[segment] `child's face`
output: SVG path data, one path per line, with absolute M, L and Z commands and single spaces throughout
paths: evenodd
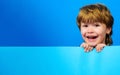
M 98 22 L 94 23 L 81 23 L 81 33 L 83 38 L 85 42 L 89 44 L 91 46 L 96 46 L 96 45 L 101 43 L 105 44 L 105 40 L 106 34 L 109 34 L 111 30 L 111 28 L 106 28 L 106 25 L 102 23 Z

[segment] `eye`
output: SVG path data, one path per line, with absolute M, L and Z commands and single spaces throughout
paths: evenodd
M 99 24 L 95 24 L 95 27 L 99 27 L 100 25 Z
M 81 26 L 83 27 L 88 27 L 88 25 L 86 24 L 84 25 Z

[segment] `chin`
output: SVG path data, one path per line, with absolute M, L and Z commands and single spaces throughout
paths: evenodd
M 91 46 L 94 47 L 98 44 L 95 43 L 87 43 Z

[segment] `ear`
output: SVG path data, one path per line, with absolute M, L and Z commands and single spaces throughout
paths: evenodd
M 110 34 L 111 30 L 111 28 L 107 28 L 106 33 L 109 34 Z

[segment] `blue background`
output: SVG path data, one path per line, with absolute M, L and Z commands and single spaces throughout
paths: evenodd
M 119 1 L 117 0 L 0 0 L 0 46 L 79 46 L 82 41 L 81 35 L 76 23 L 76 18 L 78 14 L 79 10 L 79 8 L 87 4 L 96 3 L 100 2 L 101 3 L 105 4 L 110 10 L 114 18 L 113 35 L 112 34 L 113 42 L 114 42 L 113 45 L 120 45 L 119 37 L 120 33 L 120 25 L 119 27 L 120 15 L 119 17 L 120 8 Z

